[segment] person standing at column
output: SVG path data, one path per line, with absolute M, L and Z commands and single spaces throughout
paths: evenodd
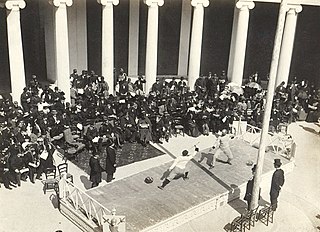
M 277 207 L 279 194 L 282 187 L 285 181 L 284 175 L 284 171 L 280 168 L 282 164 L 280 159 L 274 159 L 274 166 L 276 169 L 272 177 L 270 193 L 270 198 L 271 204 L 273 211 L 276 211 Z
M 195 147 L 195 152 L 191 155 L 188 154 L 190 153 L 186 150 L 183 150 L 182 154 L 183 155 L 176 158 L 173 163 L 167 171 L 168 173 L 167 177 L 166 177 L 161 186 L 158 186 L 159 189 L 163 190 L 164 187 L 172 181 L 175 177 L 182 176 L 184 180 L 188 179 L 188 176 L 189 172 L 187 168 L 187 165 L 192 158 L 194 158 L 197 153 L 198 153 L 199 149 L 198 147 Z
M 107 155 L 106 158 L 106 168 L 105 168 L 107 175 L 107 182 L 110 182 L 115 179 L 114 176 L 113 176 L 116 170 L 116 156 L 115 145 L 113 141 L 111 140 L 109 140 L 109 145 L 106 150 Z
M 251 172 L 252 170 L 252 176 L 250 180 L 248 180 L 246 187 L 246 192 L 244 197 L 245 198 L 243 199 L 247 201 L 247 210 L 250 210 L 250 206 L 252 197 L 253 185 L 254 181 L 254 177 L 256 170 L 256 164 L 252 167 Z M 260 198 L 261 187 L 259 190 L 259 200 Z
M 90 172 L 90 181 L 92 182 L 92 186 L 90 187 L 97 187 L 101 181 L 101 174 L 103 170 L 103 169 L 100 164 L 99 154 L 98 153 L 94 153 L 90 158 L 89 162 Z

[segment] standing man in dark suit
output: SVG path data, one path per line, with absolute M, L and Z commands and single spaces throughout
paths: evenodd
M 273 173 L 271 185 L 270 194 L 270 198 L 271 204 L 273 211 L 276 211 L 277 207 L 278 199 L 280 191 L 285 181 L 284 176 L 284 171 L 280 168 L 282 164 L 280 159 L 274 159 L 274 166 L 276 169 L 274 173 Z
M 244 197 L 245 198 L 243 199 L 247 201 L 247 210 L 250 210 L 250 206 L 252 197 L 253 187 L 254 181 L 254 177 L 256 170 L 256 164 L 252 167 L 251 171 L 252 169 L 252 178 L 249 180 L 248 181 L 246 187 L 246 192 Z M 259 199 L 260 201 L 260 196 L 261 188 L 259 190 Z
M 95 153 L 95 154 L 91 156 L 89 161 L 90 173 L 90 180 L 92 183 L 92 188 L 95 187 L 97 187 L 101 181 L 101 174 L 103 170 L 103 168 L 101 167 L 98 153 Z
M 106 158 L 106 168 L 105 168 L 107 175 L 107 182 L 111 182 L 114 178 L 115 179 L 113 176 L 116 170 L 116 156 L 115 145 L 113 141 L 111 140 L 109 140 L 109 145 L 106 150 L 107 155 Z

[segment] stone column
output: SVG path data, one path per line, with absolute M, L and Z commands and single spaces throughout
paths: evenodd
M 113 9 L 113 5 L 117 5 L 119 4 L 119 0 L 97 0 L 102 6 L 102 75 L 109 86 L 109 93 L 112 94 L 114 93 L 114 71 L 113 73 L 114 67 L 114 36 Z
M 128 75 L 131 76 L 137 76 L 138 74 L 139 49 L 139 9 L 140 1 L 138 0 L 130 0 L 129 3 L 129 40 L 128 61 Z
M 69 76 L 70 76 L 69 54 L 68 31 L 67 10 L 67 6 L 71 6 L 73 2 L 72 0 L 52 0 L 51 2 L 55 8 L 54 17 L 55 39 L 55 54 L 56 75 L 57 75 L 56 79 L 58 88 L 65 93 L 66 102 L 70 102 L 70 80 Z
M 191 4 L 186 0 L 182 0 L 181 18 L 180 35 L 179 51 L 178 70 L 178 76 L 187 76 L 188 68 L 188 64 L 189 48 L 190 40 L 191 20 L 191 16 L 192 11 Z
M 159 11 L 158 7 L 163 5 L 164 4 L 164 0 L 144 0 L 145 3 L 148 7 L 148 16 L 147 31 L 146 54 L 145 74 L 146 78 L 146 88 L 145 92 L 148 94 L 153 84 L 156 80 L 157 70 L 157 60 L 158 38 L 158 15 Z
M 45 47 L 45 52 L 47 80 L 51 83 L 56 83 L 56 79 L 57 77 L 56 72 L 56 68 L 55 61 L 56 63 L 55 44 L 55 34 L 54 19 L 55 9 L 47 2 L 49 1 L 39 1 L 39 11 L 41 27 L 45 28 L 44 29 Z
M 191 41 L 190 50 L 189 61 L 188 80 L 188 84 L 190 88 L 190 90 L 194 90 L 194 85 L 197 78 L 199 77 L 200 73 L 201 55 L 202 41 L 203 27 L 204 11 L 204 7 L 207 7 L 209 4 L 209 0 L 191 0 L 191 4 L 194 8 L 193 15 L 192 30 Z
M 284 30 L 280 52 L 279 64 L 278 66 L 276 84 L 275 86 L 278 86 L 283 80 L 287 85 L 288 83 L 289 75 L 291 62 L 294 43 L 295 34 L 298 12 L 299 14 L 302 10 L 302 6 L 300 5 L 291 5 L 289 4 L 287 9 L 288 11 L 286 15 L 286 18 Z
M 238 22 L 239 12 L 238 8 L 235 6 L 234 9 L 233 23 L 232 30 L 232 34 L 230 43 L 230 47 L 229 58 L 227 74 L 228 80 L 230 80 L 232 76 L 233 71 L 234 59 L 234 57 L 235 41 L 237 34 L 237 26 Z M 235 0 L 235 5 L 237 3 L 236 2 L 239 0 Z
M 81 74 L 81 70 L 88 70 L 87 59 L 87 25 L 86 4 L 86 0 L 77 0 L 73 2 L 73 6 L 68 9 L 68 21 L 69 37 L 70 69 L 69 71 L 71 74 L 73 69 L 77 69 Z
M 23 91 L 23 89 L 26 85 L 25 77 L 24 58 L 23 52 L 22 39 L 20 19 L 20 9 L 24 9 L 26 5 L 25 0 L 17 0 L 13 1 L 6 1 L 4 4 L 7 10 L 7 32 L 8 40 L 9 62 L 10 67 L 11 89 L 12 97 L 13 101 L 18 101 L 20 104 L 20 97 Z
M 238 16 L 237 31 L 236 39 L 235 43 L 234 52 L 233 70 L 231 78 L 231 81 L 241 86 L 242 84 L 244 68 L 245 56 L 246 51 L 247 35 L 248 31 L 249 15 L 249 10 L 254 8 L 255 4 L 251 1 L 247 1 L 249 2 L 237 2 L 236 6 L 239 10 Z

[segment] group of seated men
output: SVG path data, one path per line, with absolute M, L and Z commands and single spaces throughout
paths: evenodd
M 252 125 L 261 127 L 265 101 L 265 91 L 260 88 L 244 88 L 244 93 L 234 92 L 228 84 L 225 72 L 220 76 L 210 74 L 197 80 L 195 86 L 195 91 L 190 91 L 185 80 L 181 77 L 178 81 L 174 78 L 169 81 L 157 78 L 149 93 L 144 94 L 143 83 L 146 83 L 141 76 L 133 85 L 122 69 L 116 81 L 116 95 L 108 94 L 109 88 L 103 77 L 97 75 L 93 72 L 84 71 L 79 75 L 76 70 L 70 75 L 71 89 L 71 102 L 65 102 L 64 94 L 57 87 L 53 89 L 48 86 L 42 86 L 34 75 L 21 95 L 21 106 L 7 98 L 0 99 L 0 149 L 2 159 L 0 173 L 5 186 L 10 188 L 10 184 L 19 184 L 19 179 L 26 179 L 21 170 L 33 170 L 28 172 L 30 180 L 34 183 L 34 172 L 39 179 L 44 169 L 53 165 L 52 158 L 52 152 L 44 152 L 50 155 L 43 155 L 43 150 L 52 151 L 52 146 L 59 146 L 67 150 L 71 147 L 77 152 L 85 147 L 89 150 L 99 150 L 109 140 L 113 140 L 119 150 L 126 142 L 133 143 L 138 142 L 145 146 L 150 142 L 162 143 L 169 140 L 171 136 L 177 133 L 177 128 L 187 134 L 196 137 L 202 134 L 207 135 L 211 132 L 215 133 L 224 129 L 230 130 L 233 120 L 245 120 Z M 308 85 L 305 81 L 298 82 L 294 80 L 285 87 L 282 83 L 276 90 L 270 122 L 271 130 L 277 130 L 279 123 L 284 122 L 290 123 L 298 118 L 300 109 L 304 109 L 308 113 L 320 112 L 319 102 L 320 94 L 312 85 Z M 26 146 L 29 141 L 31 145 Z

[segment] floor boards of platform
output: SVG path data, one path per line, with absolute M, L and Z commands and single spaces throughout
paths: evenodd
M 231 166 L 217 161 L 215 168 L 210 171 L 204 160 L 201 164 L 195 161 L 199 159 L 199 153 L 190 164 L 190 178 L 186 182 L 182 179 L 174 180 L 163 190 L 156 188 L 161 182 L 160 178 L 168 167 L 171 165 L 171 162 L 154 167 L 134 175 L 111 183 L 104 186 L 88 190 L 87 193 L 103 205 L 109 209 L 116 208 L 117 214 L 126 216 L 127 232 L 138 231 L 147 228 L 208 200 L 246 182 L 251 177 L 251 167 L 246 164 L 249 159 L 255 162 L 258 150 L 243 141 L 235 139 L 230 145 L 235 157 Z M 273 170 L 273 158 L 280 158 L 273 153 L 267 152 L 265 156 L 264 168 L 263 173 Z M 153 177 L 154 181 L 152 184 L 145 184 L 144 179 L 148 176 Z M 284 164 L 289 161 L 282 159 Z M 221 157 L 221 159 L 226 159 L 226 157 Z

